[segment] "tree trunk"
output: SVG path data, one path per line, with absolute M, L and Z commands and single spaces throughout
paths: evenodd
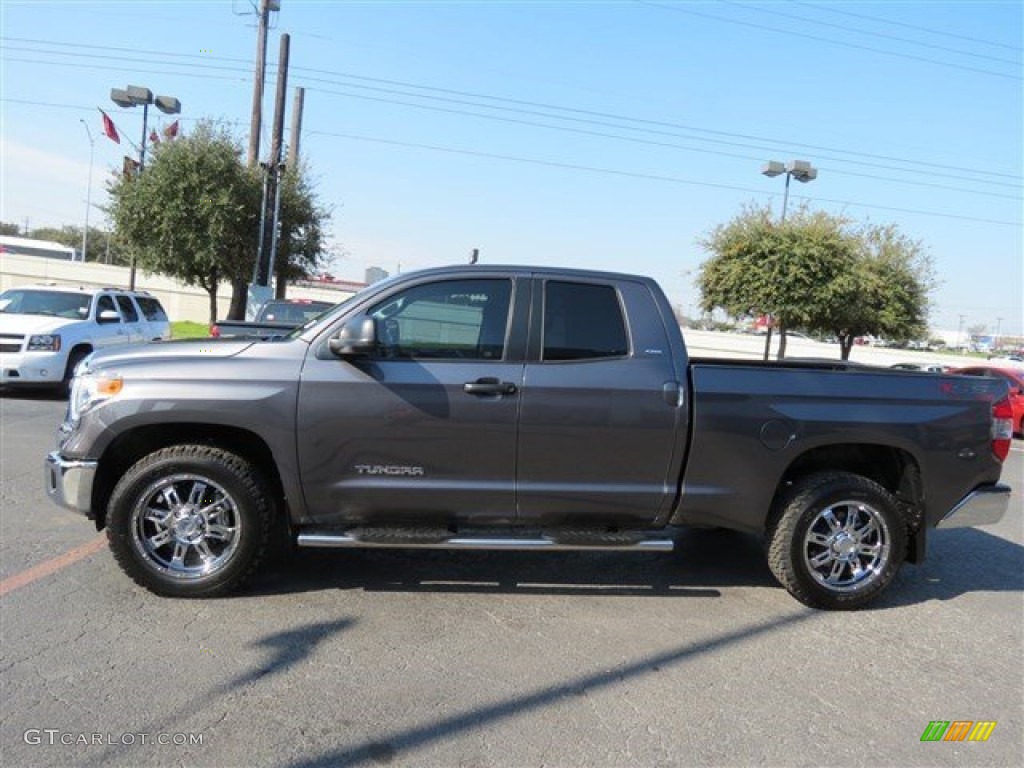
M 211 273 L 205 278 L 200 278 L 198 281 L 200 286 L 208 293 L 209 299 L 209 312 L 210 310 L 209 323 L 211 326 L 217 322 L 217 294 L 219 286 L 219 282 L 215 273 Z
M 855 337 L 850 334 L 840 334 L 838 336 L 841 349 L 841 360 L 846 361 L 848 360 L 851 352 Z
M 217 315 L 218 311 L 217 290 L 218 286 L 215 282 L 212 287 L 207 289 L 209 297 L 210 321 L 211 326 L 215 324 L 218 320 Z
M 248 285 L 244 279 L 239 278 L 235 278 L 231 280 L 232 292 L 232 297 L 227 319 L 243 321 L 245 318 L 246 305 L 248 296 Z
M 778 327 L 779 337 L 779 346 L 777 355 L 777 359 L 781 360 L 785 359 L 787 339 L 786 327 L 780 323 Z

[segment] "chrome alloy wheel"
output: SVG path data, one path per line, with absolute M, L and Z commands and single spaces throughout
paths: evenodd
M 162 478 L 150 485 L 140 497 L 131 517 L 131 531 L 137 551 L 156 568 L 177 579 L 192 580 L 208 576 L 227 565 L 238 546 L 241 530 L 241 517 L 235 501 L 222 487 L 208 478 L 191 474 L 179 474 Z
M 866 588 L 880 577 L 890 557 L 891 537 L 883 515 L 875 508 L 861 501 L 840 501 L 824 508 L 813 519 L 804 538 L 803 555 L 806 567 L 815 580 L 827 589 L 839 592 L 851 592 Z

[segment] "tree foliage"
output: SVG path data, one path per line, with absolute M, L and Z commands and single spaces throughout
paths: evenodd
M 802 208 L 784 223 L 773 219 L 769 207 L 747 206 L 735 219 L 714 229 L 700 244 L 713 255 L 701 267 L 699 279 L 703 310 L 709 312 L 718 307 L 733 316 L 771 315 L 782 334 L 779 356 L 785 355 L 785 329 L 800 329 L 835 334 L 840 340 L 843 359 L 847 359 L 855 337 L 868 334 L 882 335 L 901 341 L 923 333 L 928 312 L 928 293 L 932 286 L 930 263 L 921 245 L 902 235 L 894 226 L 857 225 L 847 218 Z
M 324 228 L 331 215 L 330 211 L 320 204 L 312 188 L 307 167 L 302 166 L 297 169 L 288 169 L 283 177 L 282 196 L 279 227 L 280 233 L 275 265 L 277 298 L 284 298 L 287 283 L 310 276 L 320 268 L 324 260 L 326 246 Z
M 260 172 L 244 166 L 241 146 L 226 129 L 204 120 L 187 136 L 157 145 L 143 173 L 133 177 L 118 176 L 109 186 L 111 214 L 119 237 L 134 250 L 139 267 L 176 278 L 187 284 L 201 286 L 210 296 L 210 322 L 217 321 L 217 290 L 225 280 L 231 284 L 235 293 L 233 308 L 244 307 L 244 288 L 251 279 L 256 258 L 262 187 Z M 289 273 L 292 258 L 300 265 L 317 263 L 322 251 L 322 227 L 327 215 L 317 203 L 311 187 L 300 178 L 295 185 L 296 195 L 282 197 L 282 220 L 290 222 L 289 238 L 279 251 L 279 259 Z M 243 292 L 243 301 L 237 301 L 239 291 Z

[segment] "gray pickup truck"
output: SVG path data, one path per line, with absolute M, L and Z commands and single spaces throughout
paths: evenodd
M 312 323 L 276 340 L 206 339 L 95 353 L 79 368 L 56 450 L 45 459 L 46 489 L 53 500 L 105 526 L 116 561 L 137 583 L 159 594 L 186 597 L 213 596 L 234 589 L 256 569 L 282 519 L 299 546 L 666 551 L 684 526 L 722 527 L 764 535 L 769 568 L 790 593 L 807 605 L 833 609 L 859 608 L 884 590 L 904 561 L 921 562 L 929 528 L 997 523 L 1009 507 L 1010 487 L 998 483 L 1013 429 L 1005 383 L 997 380 L 849 367 L 841 363 L 763 363 L 690 360 L 668 301 L 654 281 L 637 276 L 541 268 L 462 266 L 405 274 L 371 286 Z
M 215 338 L 226 337 L 252 337 L 267 338 L 283 336 L 317 317 L 335 305 L 330 302 L 302 299 L 275 299 L 267 302 L 260 308 L 253 321 L 220 320 L 210 327 L 210 336 Z

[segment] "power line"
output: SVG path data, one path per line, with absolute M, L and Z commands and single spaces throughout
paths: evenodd
M 743 143 L 713 142 L 774 152 L 781 146 L 819 152 L 830 152 L 885 161 L 885 165 L 865 163 L 859 164 L 894 170 L 889 164 L 893 162 L 930 168 L 929 175 L 946 175 L 952 178 L 963 179 L 962 173 L 1019 180 L 1019 175 L 1010 174 L 918 160 L 910 160 L 889 155 L 861 152 L 813 144 L 785 142 L 767 137 L 703 128 L 677 123 L 639 118 L 611 113 L 567 107 L 539 102 L 501 97 L 466 91 L 320 69 L 293 67 L 293 71 L 311 73 L 394 86 L 413 88 L 419 90 L 547 110 L 574 115 L 581 115 L 657 127 L 753 141 L 771 145 L 767 147 Z M 208 59 L 238 63 L 246 68 L 214 67 L 221 70 L 248 72 L 249 62 L 241 59 L 161 52 L 154 54 L 185 58 L 202 59 L 202 64 L 160 62 L 174 66 L 211 68 L 207 63 Z M 63 47 L 82 48 L 145 54 L 145 59 L 126 59 L 145 64 L 151 63 L 154 53 L 139 49 L 119 48 L 72 43 L 54 43 Z M 536 114 L 528 111 L 489 105 L 472 104 L 479 107 Z M 362 86 L 310 77 L 311 82 L 323 82 L 350 87 Z M 645 130 L 631 125 L 612 125 L 619 129 L 638 131 Z M 403 95 L 426 99 L 436 97 L 398 92 Z M 856 161 L 833 157 L 827 158 L 856 165 Z M 19 41 L 39 42 L 43 41 L 20 38 L 0 38 Z M 571 119 L 557 115 L 546 114 L 542 116 L 563 120 Z M 80 55 L 86 57 L 97 56 L 92 54 L 67 54 L 52 52 L 56 55 Z M 690 136 L 685 138 L 709 142 L 713 140 Z M 911 169 L 895 169 L 901 172 L 922 173 Z M 975 179 L 971 182 L 990 183 Z M 679 136 L 675 132 L 663 135 Z M 957 174 L 943 174 L 954 170 Z M 646 129 L 650 133 L 663 133 Z M 59 62 L 41 62 L 55 64 Z
M 863 50 L 890 56 L 927 63 L 945 67 L 1019 81 L 1024 81 L 1024 77 L 960 64 L 951 63 L 912 54 L 902 53 L 824 37 L 737 19 L 732 19 L 676 6 L 648 0 L 636 0 L 642 4 L 661 9 L 700 17 L 720 22 L 734 24 L 822 42 L 833 45 Z
M 938 170 L 948 170 L 1011 179 L 1017 182 L 1020 177 L 1016 175 L 919 160 L 909 160 L 892 156 L 841 149 L 815 144 L 785 142 L 775 139 L 740 133 L 695 127 L 684 124 L 638 118 L 597 111 L 565 107 L 538 102 L 498 97 L 471 92 L 415 84 L 385 79 L 306 68 L 295 68 L 296 71 L 328 74 L 356 80 L 415 88 L 426 91 L 483 99 L 568 113 L 635 123 L 639 125 L 646 125 L 760 142 L 772 145 L 771 149 L 782 146 L 843 154 L 925 167 Z M 660 132 L 629 126 L 613 126 L 624 129 L 654 133 Z M 732 144 L 738 146 L 760 149 L 766 148 L 748 144 Z M 477 105 L 508 111 L 508 108 Z M 881 168 L 891 169 L 890 165 L 874 165 Z M 348 83 L 336 83 L 350 87 L 359 87 Z M 406 94 L 421 98 L 432 98 L 415 94 Z M 685 137 L 705 141 L 712 141 L 695 137 Z M 908 172 L 919 172 L 909 169 L 899 169 Z M 963 178 L 958 174 L 951 178 Z M 570 118 L 556 117 L 565 120 Z M 679 135 L 672 133 L 664 135 Z
M 1018 61 L 963 50 L 914 40 L 906 37 L 861 29 L 845 25 L 813 19 L 808 17 L 758 6 L 754 6 L 732 0 L 719 0 L 723 3 L 758 12 L 795 20 L 809 24 L 846 31 L 873 37 L 900 42 L 949 53 L 997 62 L 1019 67 Z
M 1021 47 L 964 35 L 936 29 L 854 12 L 846 10 L 841 10 L 830 4 L 817 5 L 796 0 L 789 0 L 794 4 L 830 13 L 863 19 L 908 29 L 923 31 L 927 33 L 1006 49 L 1020 53 Z
M 335 91 L 323 88 L 310 88 L 311 91 L 331 95 L 409 107 L 431 111 L 479 118 L 488 120 L 611 139 L 644 145 L 676 149 L 682 151 L 721 156 L 758 162 L 762 161 L 763 157 L 756 155 L 746 155 L 701 147 L 688 147 L 683 145 L 585 129 L 568 127 L 450 108 L 418 104 L 379 97 Z M 827 167 L 821 168 L 837 175 L 843 175 L 937 189 L 1012 200 L 1021 200 L 1020 195 L 1009 195 L 927 182 L 896 178 Z M 1011 187 L 999 182 L 977 182 Z
M 308 135 L 318 135 L 409 148 L 421 149 L 473 157 L 501 160 L 563 169 L 696 186 L 742 192 L 764 197 L 765 191 L 746 187 L 699 181 L 672 176 L 636 172 L 543 160 L 512 155 L 491 153 L 448 147 L 326 131 L 309 131 Z M 830 203 L 882 211 L 904 213 L 1008 226 L 1019 227 L 1022 222 L 991 219 L 934 211 L 886 206 L 820 197 L 809 197 L 797 196 L 797 199 Z
M 684 145 L 592 130 L 568 127 L 450 108 L 446 108 L 332 90 L 318 87 L 309 89 L 326 94 L 464 116 L 592 136 L 639 144 L 748 160 L 759 162 L 762 157 L 699 147 L 689 147 Z M 339 83 L 343 86 L 360 88 L 421 99 L 438 100 L 481 108 L 517 113 L 646 133 L 678 137 L 675 133 L 626 126 L 600 121 L 551 115 L 546 113 L 477 103 L 348 83 Z M 825 168 L 832 173 L 922 187 L 1014 200 L 1019 200 L 1018 196 L 929 182 L 883 176 L 830 167 Z M 922 174 L 926 172 L 822 155 L 823 159 L 844 163 L 907 173 Z M 999 186 L 1019 190 L 1019 185 L 980 179 L 965 179 L 960 175 L 929 171 L 929 177 L 945 177 L 973 183 Z M 737 142 L 689 136 L 681 136 L 689 140 L 773 152 L 775 148 L 754 146 Z M 63 65 L 63 62 L 36 62 L 46 64 Z M 308 78 L 313 81 L 326 82 L 324 78 Z M 190 75 L 212 77 L 207 75 Z

